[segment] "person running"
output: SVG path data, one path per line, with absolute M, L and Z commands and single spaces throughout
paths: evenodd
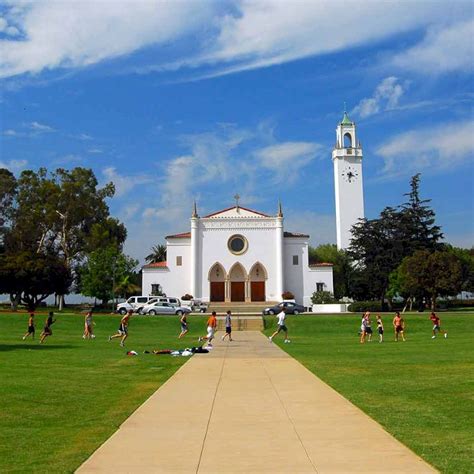
M 54 314 L 53 312 L 49 312 L 48 318 L 46 319 L 44 328 L 40 338 L 40 344 L 42 344 L 46 338 L 47 337 L 53 335 L 51 327 L 56 321 L 57 320 L 53 318 Z
M 211 347 L 212 347 L 212 343 L 211 343 L 214 337 L 216 331 L 217 325 L 217 320 L 216 313 L 217 312 L 213 311 L 207 322 L 207 335 L 202 337 L 198 338 L 199 342 L 202 342 L 203 340 L 207 340 L 207 345 Z
M 230 342 L 232 342 L 233 341 L 231 333 L 232 333 L 232 323 L 231 312 L 229 309 L 226 314 L 225 323 L 225 329 L 226 333 L 222 336 L 222 341 L 224 341 L 226 337 L 228 337 Z
M 405 327 L 405 323 L 399 312 L 396 312 L 396 314 L 393 320 L 393 324 L 395 335 L 395 341 L 398 342 L 399 338 L 400 334 L 404 343 L 405 341 L 404 331 Z
M 116 338 L 121 338 L 120 346 L 123 347 L 124 345 L 124 341 L 127 339 L 128 335 L 128 329 L 129 321 L 133 313 L 133 310 L 128 310 L 127 314 L 125 314 L 122 318 L 116 335 L 109 336 L 109 341 Z
M 367 340 L 370 342 L 372 342 L 372 322 L 370 319 L 370 311 L 367 311 L 365 314 L 364 319 L 364 323 L 363 323 L 365 327 L 363 332 L 368 336 Z
M 35 331 L 34 313 L 30 312 L 28 322 L 28 327 L 27 332 L 23 337 L 22 339 L 24 340 L 31 334 L 32 336 L 32 338 L 34 341 Z
M 449 337 L 446 331 L 441 329 L 441 321 L 439 317 L 433 312 L 431 312 L 430 319 L 433 323 L 433 327 L 432 332 L 433 332 L 432 339 L 436 338 L 436 333 L 443 333 L 445 338 Z
M 94 326 L 92 311 L 88 311 L 85 316 L 84 325 L 84 329 L 83 338 L 86 339 L 92 339 L 96 337 L 93 333 L 93 324 Z
M 178 338 L 182 338 L 184 335 L 188 333 L 189 329 L 188 330 L 187 316 L 184 312 L 180 319 L 181 331 L 181 332 Z
M 383 323 L 380 314 L 377 314 L 376 320 L 377 324 L 377 328 L 379 336 L 379 343 L 381 343 L 383 342 L 383 338 L 384 330 Z
M 285 323 L 286 315 L 286 308 L 282 308 L 282 311 L 277 315 L 278 321 L 278 329 L 269 337 L 269 341 L 273 343 L 273 338 L 282 331 L 286 332 L 285 333 L 285 336 L 284 343 L 289 343 L 291 342 L 288 337 L 288 331 L 287 327 Z

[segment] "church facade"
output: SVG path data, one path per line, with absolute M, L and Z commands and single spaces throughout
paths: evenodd
M 312 294 L 316 291 L 333 291 L 333 267 L 328 263 L 310 265 L 308 257 L 309 235 L 285 231 L 283 213 L 280 204 L 274 216 L 240 206 L 237 199 L 237 205 L 200 217 L 195 204 L 190 221 L 190 231 L 166 236 L 167 261 L 145 265 L 142 269 L 142 293 L 151 295 L 161 290 L 169 296 L 183 297 L 186 293 L 205 302 L 270 302 L 281 301 L 283 292 L 292 292 L 297 303 L 310 307 Z M 336 201 L 337 244 L 339 248 L 347 247 L 350 237 L 350 228 L 363 214 L 362 175 L 362 154 L 360 143 L 355 143 L 355 124 L 349 120 L 346 114 L 336 130 L 337 140 L 333 155 Z

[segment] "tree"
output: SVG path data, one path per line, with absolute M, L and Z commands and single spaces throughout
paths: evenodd
M 426 250 L 418 250 L 413 255 L 404 259 L 399 267 L 398 272 L 401 291 L 420 300 L 427 297 L 430 301 L 432 310 L 435 310 L 436 300 L 439 296 L 454 296 L 461 290 L 462 284 L 462 271 L 460 259 L 448 251 L 438 251 L 430 252 Z
M 390 274 L 398 268 L 404 258 L 421 249 L 434 250 L 440 250 L 444 247 L 440 242 L 442 235 L 439 226 L 435 225 L 435 212 L 425 204 L 431 201 L 420 199 L 419 194 L 420 175 L 416 174 L 410 181 L 411 191 L 407 194 L 408 202 L 401 205 L 396 208 L 388 207 L 382 211 L 379 218 L 371 220 L 363 219 L 353 226 L 351 244 L 347 252 L 354 263 L 354 271 L 351 276 L 349 295 L 358 298 L 379 298 L 383 304 L 390 285 L 389 278 Z M 366 291 L 366 295 L 360 295 L 361 291 Z
M 80 283 L 80 290 L 82 294 L 100 299 L 104 305 L 115 296 L 116 282 L 123 283 L 127 276 L 130 278 L 139 262 L 125 255 L 112 246 L 109 247 L 92 252 L 88 257 L 87 261 L 82 267 L 80 271 L 81 276 Z
M 123 276 L 121 280 L 119 280 L 114 289 L 114 294 L 123 298 L 127 298 L 130 296 L 141 292 L 141 287 L 136 284 L 132 281 L 134 275 L 130 274 L 126 274 L 128 275 Z
M 57 293 L 64 294 L 70 286 L 72 279 L 71 273 L 64 264 L 64 262 L 55 255 L 39 253 L 26 250 L 12 254 L 2 254 L 0 257 L 0 292 L 9 294 L 14 308 L 14 310 L 20 301 L 28 306 L 29 310 L 34 310 L 39 303 L 47 298 L 50 294 Z
M 324 263 L 324 262 L 333 264 L 334 297 L 338 299 L 349 295 L 349 288 L 352 269 L 350 258 L 344 250 L 338 250 L 336 245 L 332 244 L 324 244 L 315 248 L 311 247 L 309 249 L 309 259 L 310 263 Z
M 448 244 L 447 250 L 455 255 L 459 260 L 461 264 L 462 278 L 462 284 L 461 291 L 474 292 L 474 248 L 468 249 L 453 247 Z
M 37 172 L 30 170 L 23 171 L 17 181 L 10 172 L 0 171 L 0 195 L 1 243 L 0 248 L 10 265 L 25 263 L 23 256 L 28 254 L 31 262 L 43 262 L 53 269 L 52 258 L 56 259 L 66 269 L 68 278 L 63 280 L 69 284 L 63 286 L 58 280 L 53 293 L 63 295 L 68 293 L 76 268 L 84 259 L 86 252 L 113 242 L 117 247 L 121 247 L 126 237 L 126 229 L 117 220 L 109 218 L 109 211 L 105 200 L 113 195 L 115 189 L 111 183 L 100 189 L 92 170 L 77 168 L 70 171 L 59 169 L 50 174 L 45 168 L 40 168 Z M 18 298 L 25 300 L 31 290 L 25 279 L 16 279 L 15 298 L 19 302 Z M 39 273 L 38 279 L 41 280 L 42 270 L 40 266 L 28 265 L 29 278 L 36 279 L 31 272 L 36 268 Z M 20 273 L 25 270 L 18 265 L 15 270 Z M 34 302 L 37 298 L 27 297 Z M 22 289 L 17 285 L 27 285 Z M 54 290 L 50 285 L 49 290 Z M 37 297 L 42 297 L 42 292 Z
M 408 196 L 408 201 L 400 206 L 399 219 L 400 234 L 403 238 L 404 250 L 404 255 L 411 255 L 417 250 L 423 249 L 432 250 L 436 250 L 442 247 L 439 242 L 443 237 L 440 227 L 435 224 L 435 212 L 426 204 L 432 201 L 429 199 L 422 200 L 419 195 L 420 177 L 419 173 L 411 178 L 410 183 L 411 191 L 404 196 Z
M 162 262 L 166 261 L 167 256 L 166 253 L 167 250 L 165 245 L 160 244 L 152 247 L 152 251 L 149 255 L 145 257 L 145 260 L 149 263 L 155 263 Z

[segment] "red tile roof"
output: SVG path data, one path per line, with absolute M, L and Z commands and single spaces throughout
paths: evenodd
M 320 263 L 315 263 L 308 265 L 311 267 L 332 267 L 333 265 L 332 263 L 322 262 Z
M 284 237 L 291 237 L 304 238 L 308 238 L 311 237 L 307 234 L 300 233 L 286 232 L 285 230 L 284 235 Z
M 171 235 L 166 236 L 165 239 L 174 238 L 191 238 L 191 232 L 184 232 L 186 233 L 182 233 Z
M 202 218 L 209 218 L 236 208 L 238 206 L 233 206 L 228 208 L 224 209 L 218 211 L 207 215 Z M 259 215 L 265 217 L 272 217 L 268 215 L 242 206 L 239 206 L 239 208 Z
M 163 262 L 157 262 L 144 265 L 142 268 L 168 268 L 167 266 L 167 262 L 165 261 Z

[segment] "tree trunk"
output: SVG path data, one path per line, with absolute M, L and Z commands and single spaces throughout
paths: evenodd
M 10 300 L 12 311 L 16 312 L 21 299 L 21 294 L 10 294 Z
M 64 295 L 58 295 L 59 303 L 58 307 L 58 311 L 62 311 L 64 304 Z

